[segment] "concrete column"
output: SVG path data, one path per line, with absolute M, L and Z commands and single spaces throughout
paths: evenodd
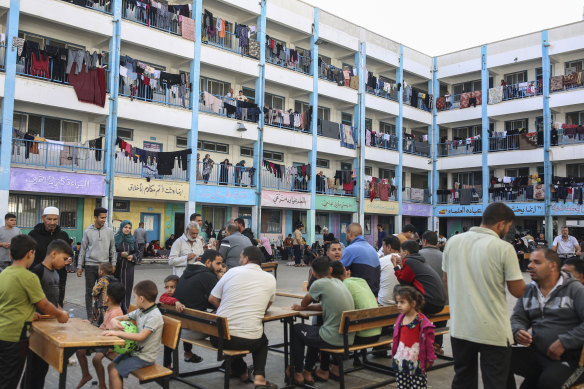
M 483 205 L 488 207 L 489 199 L 489 195 L 488 191 L 489 187 L 489 169 L 488 162 L 489 140 L 489 130 L 488 103 L 488 96 L 489 76 L 487 64 L 487 46 L 483 45 L 481 48 L 481 80 L 482 106 L 481 104 L 482 112 L 482 131 L 481 135 L 482 147 L 482 185 Z
M 551 132 L 551 120 L 550 97 L 550 62 L 549 51 L 548 30 L 542 31 L 542 59 L 543 81 L 543 108 L 544 140 L 544 171 L 545 193 L 545 216 L 546 224 L 545 233 L 546 239 L 551 244 L 553 237 L 551 207 L 551 189 L 550 185 L 552 180 L 552 164 L 550 158 Z M 565 224 L 565 218 L 563 218 L 563 223 L 558 223 L 558 225 Z
M 395 229 L 397 233 L 401 232 L 402 226 L 402 210 L 403 194 L 402 190 L 403 186 L 402 178 L 403 166 L 403 89 L 403 64 L 404 60 L 403 51 L 403 45 L 400 45 L 400 55 L 399 66 L 396 72 L 396 80 L 398 84 L 401 84 L 398 94 L 399 114 L 396 120 L 396 130 L 398 137 L 398 142 L 399 162 L 396 168 L 396 176 L 398 208 L 399 209 L 398 214 L 395 219 Z
M 316 165 L 317 153 L 317 142 L 318 136 L 317 131 L 318 109 L 318 45 L 315 44 L 319 37 L 319 9 L 314 7 L 314 16 L 313 33 L 311 37 L 311 70 L 313 81 L 313 89 L 310 95 L 310 102 L 312 109 L 311 134 L 312 134 L 312 150 L 308 152 L 308 160 L 311 167 L 310 184 L 310 194 L 311 192 L 310 208 L 307 212 L 306 241 L 308 245 L 312 245 L 315 241 L 316 195 L 316 179 L 317 169 Z
M 438 219 L 434 217 L 434 209 L 438 203 L 437 192 L 439 188 L 439 173 L 437 169 L 438 146 L 439 142 L 439 127 L 437 124 L 437 111 L 435 103 L 440 94 L 439 81 L 437 78 L 437 58 L 433 57 L 432 82 L 432 92 L 434 99 L 434 103 L 432 109 L 432 127 L 431 138 L 432 144 L 431 149 L 432 167 L 431 178 L 430 182 L 432 183 L 431 188 L 432 220 L 431 221 L 434 231 L 438 229 L 434 228 Z

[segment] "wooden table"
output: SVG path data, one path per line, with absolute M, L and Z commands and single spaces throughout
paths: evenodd
M 290 292 L 285 290 L 277 290 L 276 292 L 276 296 L 293 298 L 302 299 L 305 297 L 306 293 L 301 294 L 299 293 Z
M 77 350 L 82 349 L 105 347 L 111 347 L 116 345 L 123 346 L 126 341 L 116 336 L 101 336 L 102 330 L 78 318 L 72 318 L 66 323 L 60 323 L 55 319 L 46 319 L 33 322 L 29 342 L 28 361 L 30 361 L 33 352 L 58 371 L 60 375 L 59 380 L 59 389 L 66 389 L 67 364 L 69 359 Z M 25 378 L 25 388 L 30 388 L 30 380 L 28 374 L 33 373 L 28 369 Z

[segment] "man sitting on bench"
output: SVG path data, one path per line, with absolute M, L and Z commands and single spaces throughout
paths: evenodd
M 276 385 L 265 380 L 265 368 L 268 352 L 268 341 L 265 335 L 262 321 L 267 310 L 275 299 L 276 281 L 273 275 L 262 270 L 261 265 L 263 257 L 262 252 L 256 246 L 249 246 L 244 248 L 240 255 L 239 266 L 231 268 L 219 281 L 211 292 L 209 302 L 218 309 L 216 314 L 227 318 L 230 336 L 230 340 L 223 343 L 224 349 L 239 350 L 248 350 L 252 353 L 254 372 L 254 385 L 256 389 L 278 389 Z M 233 358 L 232 368 L 233 374 L 239 376 L 246 383 L 248 379 L 247 366 L 242 357 Z M 214 347 L 218 346 L 217 338 L 210 337 Z
M 571 378 L 569 386 L 582 382 L 582 377 L 570 377 L 577 370 L 579 355 L 584 343 L 584 286 L 566 274 L 560 272 L 561 260 L 553 250 L 545 248 L 534 251 L 531 255 L 528 270 L 534 283 L 528 284 L 523 296 L 517 300 L 511 319 L 512 329 L 516 342 L 526 347 L 513 347 L 510 379 L 507 388 L 515 388 L 514 374 L 526 377 L 520 388 L 534 388 L 547 389 L 564 387 L 564 383 Z M 532 328 L 532 334 L 526 331 Z
M 355 306 L 351 293 L 341 280 L 331 277 L 332 270 L 328 257 L 319 257 L 312 262 L 313 273 L 316 279 L 299 305 L 295 304 L 292 308 L 299 311 L 309 309 L 323 311 L 323 326 L 314 326 L 306 324 L 295 324 L 293 328 L 294 333 L 292 347 L 294 354 L 294 362 L 295 371 L 293 379 L 295 384 L 314 384 L 312 373 L 320 348 L 334 348 L 343 347 L 343 337 L 339 332 L 340 323 L 343 311 L 354 310 Z M 327 353 L 321 361 L 320 370 L 316 374 L 320 379 L 325 380 L 329 378 L 329 358 Z M 355 334 L 349 334 L 349 343 L 353 344 Z M 306 359 L 304 361 L 304 346 L 307 346 Z M 320 302 L 320 304 L 308 306 L 313 302 Z

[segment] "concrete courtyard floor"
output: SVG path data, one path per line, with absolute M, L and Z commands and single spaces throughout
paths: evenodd
M 279 290 L 301 293 L 302 289 L 302 282 L 307 279 L 308 268 L 296 268 L 281 261 L 278 268 L 277 286 Z M 85 318 L 84 299 L 84 278 L 79 278 L 71 272 L 68 278 L 65 307 L 77 317 Z M 166 264 L 150 264 L 146 263 L 136 267 L 135 282 L 148 279 L 153 280 L 159 287 L 159 292 L 163 291 L 163 279 L 172 272 Z M 356 389 L 370 384 L 388 379 L 388 375 L 367 370 L 360 370 L 346 375 L 346 387 Z M 282 387 L 284 383 L 284 354 L 270 351 L 268 357 L 266 371 L 267 379 Z M 182 344 L 179 349 L 180 365 L 180 371 L 185 372 L 218 365 L 216 361 L 216 353 L 210 350 L 195 348 L 195 352 L 203 357 L 204 361 L 198 364 L 186 363 L 182 360 Z M 428 388 L 450 388 L 454 374 L 452 366 L 428 372 Z M 223 373 L 216 372 L 210 374 L 187 378 L 192 382 L 202 387 L 211 389 L 223 387 Z M 271 344 L 283 342 L 283 325 L 279 322 L 273 322 L 265 324 L 265 332 Z M 67 388 L 75 388 L 81 377 L 80 367 L 76 366 L 68 366 Z M 141 388 L 155 388 L 160 386 L 154 383 L 140 385 L 133 376 L 124 382 L 124 387 L 128 389 Z M 58 373 L 50 367 L 44 388 L 58 388 Z M 284 297 L 277 297 L 274 306 L 289 306 L 298 300 Z M 230 388 L 253 388 L 252 383 L 243 383 L 238 379 L 231 379 Z M 340 385 L 332 379 L 327 382 L 316 384 L 320 388 L 336 388 Z M 450 337 L 446 335 L 444 341 L 444 347 L 445 355 L 452 355 L 450 345 Z M 172 379 L 169 387 L 174 388 L 187 388 L 190 386 Z M 94 376 L 95 386 L 91 382 L 86 384 L 84 388 L 97 388 L 96 375 L 90 362 L 90 373 Z M 372 361 L 386 365 L 390 365 L 391 359 L 369 357 Z M 508 295 L 509 313 L 511 311 L 516 299 Z M 345 369 L 352 367 L 352 361 L 345 361 Z M 157 362 L 162 365 L 162 349 L 158 357 Z M 247 363 L 251 365 L 251 354 L 245 358 Z M 383 386 L 389 388 L 396 388 L 396 383 Z M 524 278 L 529 282 L 528 274 L 524 274 Z

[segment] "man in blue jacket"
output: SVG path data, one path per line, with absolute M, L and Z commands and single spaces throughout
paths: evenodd
M 367 282 L 373 293 L 377 297 L 380 286 L 380 276 L 381 270 L 379 258 L 375 249 L 367 242 L 363 236 L 362 227 L 357 223 L 351 223 L 346 230 L 346 237 L 348 245 L 342 253 L 341 262 L 346 269 L 351 271 L 351 276 L 362 278 Z

